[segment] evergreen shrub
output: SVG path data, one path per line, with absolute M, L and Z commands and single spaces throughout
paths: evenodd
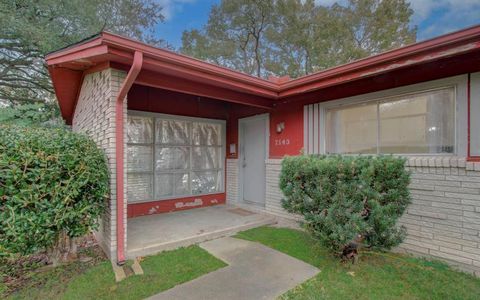
M 303 155 L 292 157 L 287 157 L 283 160 L 280 178 L 280 188 L 285 196 L 282 202 L 284 208 L 289 212 L 303 215 L 306 228 L 327 247 L 336 254 L 342 254 L 353 244 L 359 244 L 376 249 L 387 250 L 401 243 L 405 235 L 405 228 L 397 226 L 397 220 L 404 212 L 410 201 L 408 186 L 410 181 L 410 174 L 405 168 L 405 159 L 391 156 L 378 156 Z
M 108 173 L 106 159 L 104 153 L 96 147 L 95 143 L 85 136 L 60 128 L 47 128 L 0 125 L 0 253 L 4 256 L 14 254 L 29 254 L 54 247 L 58 243 L 60 238 L 73 238 L 82 236 L 98 226 L 97 220 L 106 208 L 106 199 L 108 192 Z

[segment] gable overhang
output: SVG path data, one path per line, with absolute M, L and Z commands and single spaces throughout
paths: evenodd
M 364 92 L 377 88 L 388 87 L 390 83 L 412 82 L 412 74 L 425 67 L 432 74 L 451 74 L 480 70 L 480 26 L 476 26 L 366 58 L 289 81 L 269 81 L 166 50 L 157 48 L 143 43 L 107 32 L 103 32 L 84 41 L 47 55 L 46 59 L 63 118 L 70 124 L 83 78 L 88 73 L 111 67 L 128 71 L 132 66 L 135 51 L 143 54 L 142 68 L 135 80 L 135 84 L 159 88 L 267 109 L 273 109 L 277 104 L 309 98 L 321 97 L 323 93 L 328 94 L 336 87 Z M 421 76 L 413 76 L 417 82 L 429 79 Z M 381 79 L 377 87 L 373 86 L 376 78 Z M 446 65 L 450 69 L 445 72 Z M 357 87 L 362 84 L 367 86 Z

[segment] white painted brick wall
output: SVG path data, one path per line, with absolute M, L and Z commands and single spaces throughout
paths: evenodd
M 410 157 L 407 162 L 407 167 L 412 173 L 411 189 L 412 203 L 399 221 L 407 228 L 408 236 L 398 250 L 422 256 L 432 257 L 444 260 L 461 269 L 480 275 L 480 172 L 475 170 L 479 170 L 480 163 L 466 162 L 465 158 L 453 157 Z
M 117 94 L 126 75 L 125 72 L 119 71 L 112 69 L 107 69 L 102 71 L 86 75 L 82 84 L 72 123 L 72 130 L 76 132 L 81 132 L 86 134 L 92 138 L 100 148 L 104 150 L 106 154 L 108 162 L 110 174 L 110 196 L 108 202 L 108 208 L 106 213 L 100 221 L 100 227 L 96 235 L 100 244 L 112 261 L 116 259 L 116 172 L 115 113 L 115 103 Z M 125 246 L 127 231 L 126 224 L 127 208 L 125 200 L 124 207 L 125 233 Z M 126 120 L 127 112 L 126 103 L 127 99 L 125 99 L 124 112 L 124 119 Z M 124 199 L 126 200 L 126 187 L 124 193 Z M 126 186 L 127 180 L 125 174 L 124 181 Z M 126 153 L 124 159 L 126 168 Z
M 239 187 L 238 178 L 239 178 L 238 159 L 227 159 L 226 162 L 226 199 L 227 203 L 232 204 L 238 203 L 238 191 Z
M 277 215 L 285 218 L 298 220 L 300 217 L 296 215 L 286 212 L 282 207 L 281 200 L 283 197 L 283 195 L 279 188 L 279 179 L 281 168 L 281 159 L 266 159 L 266 189 L 265 210 L 269 213 Z
M 443 260 L 461 269 L 480 276 L 480 170 L 480 163 L 465 162 L 465 158 L 451 157 L 410 157 L 407 162 L 407 169 L 412 172 L 412 179 L 410 187 L 412 202 L 399 222 L 407 228 L 408 235 L 404 242 L 395 250 L 422 256 L 431 257 Z M 268 212 L 287 217 L 293 217 L 282 209 L 281 204 L 282 194 L 278 187 L 278 180 L 281 168 L 281 159 L 268 159 L 267 164 L 266 208 Z

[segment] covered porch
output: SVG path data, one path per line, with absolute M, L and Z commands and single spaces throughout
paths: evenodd
M 126 155 L 126 199 L 127 204 L 126 245 L 125 255 L 127 259 L 151 254 L 234 234 L 240 231 L 277 222 L 275 218 L 262 212 L 265 195 L 263 180 L 265 176 L 265 160 L 267 156 L 266 136 L 267 122 L 263 127 L 263 138 L 259 138 L 263 148 L 258 145 L 252 150 L 262 153 L 256 163 L 239 165 L 239 153 L 246 149 L 240 149 L 241 124 L 245 120 L 260 115 L 268 115 L 269 109 L 248 103 L 234 102 L 147 85 L 142 80 L 133 84 L 127 95 L 127 112 L 124 124 L 126 138 L 124 142 Z M 248 176 L 261 185 L 257 193 L 249 197 L 238 197 L 239 183 L 239 169 L 256 173 Z M 260 136 L 262 132 L 250 133 Z M 243 201 L 252 198 L 248 204 Z
M 276 218 L 270 215 L 236 206 L 227 204 L 189 210 L 132 218 L 128 219 L 127 259 L 173 249 L 180 247 L 235 234 L 237 232 L 265 225 L 276 224 Z
M 51 78 L 68 78 L 55 86 L 63 116 L 75 131 L 88 133 L 106 153 L 110 170 L 110 197 L 108 208 L 97 235 L 108 255 L 120 264 L 128 257 L 150 253 L 192 243 L 244 229 L 274 222 L 273 218 L 233 208 L 225 203 L 236 205 L 243 196 L 239 191 L 256 190 L 250 198 L 252 202 L 265 203 L 265 161 L 268 156 L 268 131 L 270 127 L 268 113 L 272 111 L 278 96 L 277 83 L 253 77 L 104 32 L 98 35 L 48 56 Z M 259 115 L 267 117 L 252 120 L 249 138 L 256 138 L 259 143 L 251 143 L 250 153 L 260 155 L 247 166 L 252 166 L 251 176 L 244 176 L 256 184 L 255 189 L 240 188 L 239 170 L 247 170 L 246 164 L 239 165 L 239 120 Z M 218 205 L 218 208 L 203 208 Z

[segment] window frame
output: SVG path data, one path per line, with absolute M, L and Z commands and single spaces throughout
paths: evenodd
M 225 193 L 226 144 L 226 120 L 205 118 L 150 112 L 134 110 L 127 110 L 127 121 L 129 116 L 153 118 L 152 132 L 153 136 L 152 143 L 131 143 L 125 142 L 126 150 L 129 145 L 142 146 L 152 146 L 153 163 L 151 171 L 141 171 L 129 172 L 125 169 L 127 179 L 126 186 L 128 190 L 128 173 L 139 174 L 150 174 L 152 177 L 152 199 L 144 200 L 129 200 L 127 194 L 127 204 L 133 204 L 178 199 L 192 197 L 200 197 L 210 195 Z M 221 146 L 194 145 L 192 142 L 188 145 L 157 144 L 156 139 L 156 122 L 157 118 L 167 120 L 172 120 L 203 123 L 216 124 L 221 125 Z M 189 168 L 184 170 L 170 170 L 159 172 L 155 171 L 155 157 L 157 147 L 163 148 L 168 147 L 188 147 L 190 159 L 189 164 Z M 188 172 L 189 176 L 188 186 L 190 194 L 172 195 L 157 198 L 155 195 L 156 181 L 156 174 L 183 174 Z M 221 190 L 209 193 L 192 194 L 192 172 L 219 172 L 221 175 Z M 220 168 L 203 170 L 193 169 L 192 163 L 193 147 L 208 148 L 220 148 L 220 164 Z M 189 127 L 191 139 L 193 128 Z M 128 156 L 125 161 L 128 163 Z M 127 130 L 124 131 L 126 135 Z
M 320 147 L 319 152 L 322 154 L 327 154 L 326 149 L 327 134 L 326 129 L 326 120 L 327 110 L 337 108 L 362 105 L 368 103 L 377 103 L 377 153 L 373 154 L 362 154 L 358 153 L 344 154 L 342 155 L 385 155 L 385 153 L 379 153 L 379 149 L 380 125 L 378 105 L 385 102 L 399 100 L 407 96 L 430 92 L 447 89 L 453 89 L 454 115 L 454 136 L 453 153 L 392 153 L 393 155 L 406 156 L 457 156 L 459 151 L 458 146 L 458 107 L 459 103 L 458 98 L 459 80 L 453 82 L 443 83 L 434 86 L 413 88 L 410 85 L 405 91 L 405 87 L 393 89 L 382 92 L 377 92 L 330 101 L 320 103 L 319 107 L 320 113 Z M 400 89 L 404 90 L 401 92 L 396 92 Z

